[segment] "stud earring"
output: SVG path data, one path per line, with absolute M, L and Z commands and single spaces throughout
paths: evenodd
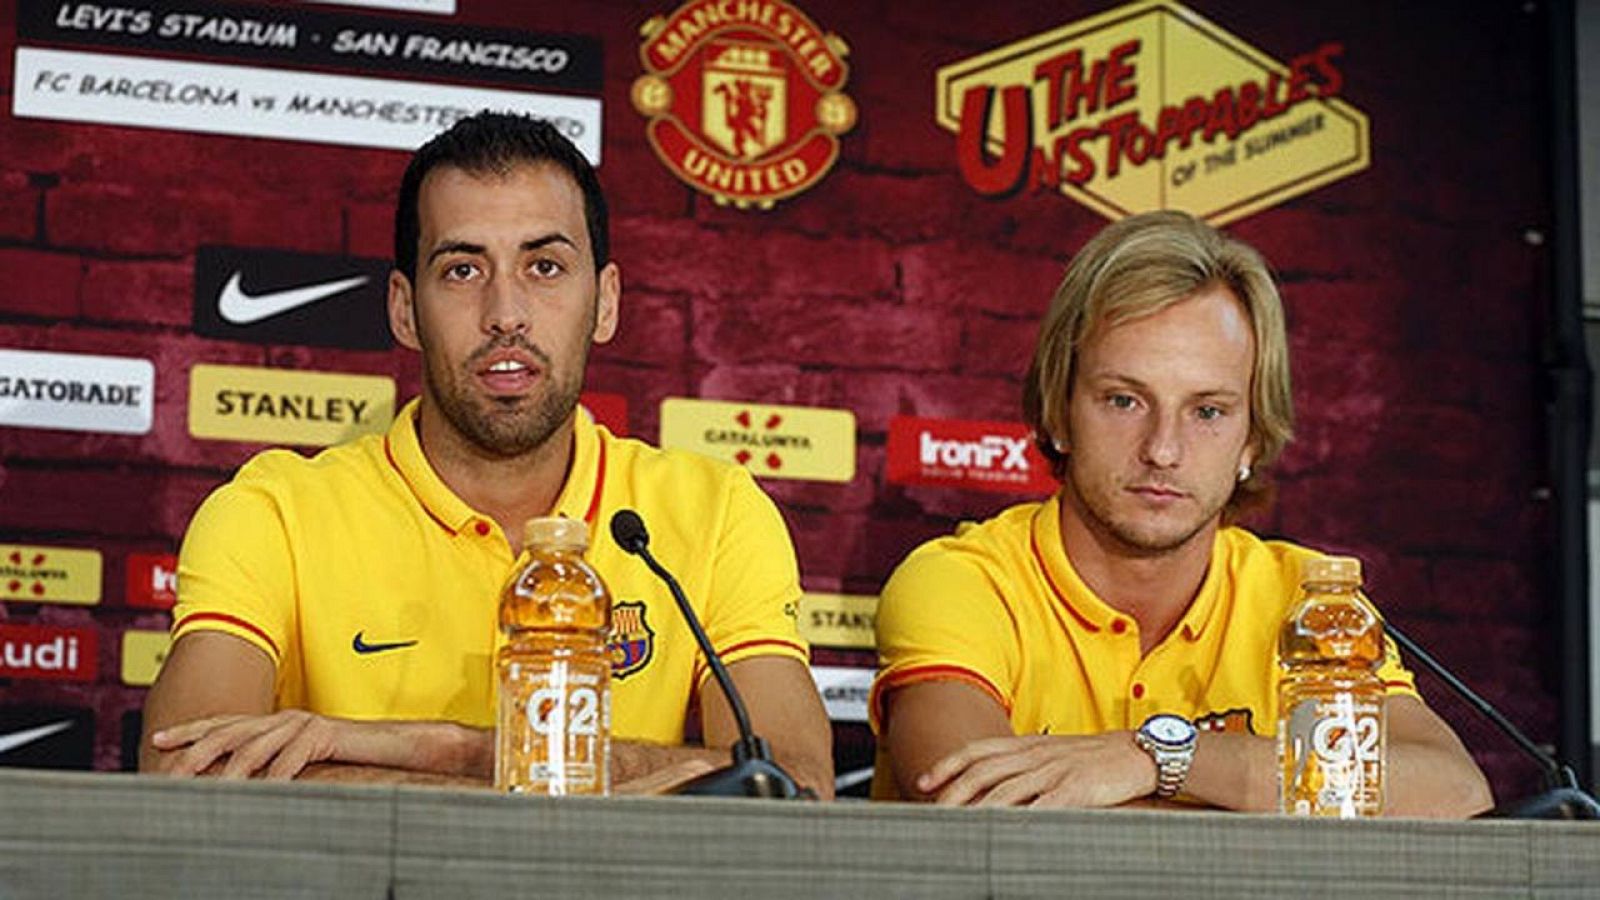
M 1240 464 L 1237 474 L 1237 480 L 1241 483 L 1249 479 L 1252 473 L 1251 467 L 1247 464 Z

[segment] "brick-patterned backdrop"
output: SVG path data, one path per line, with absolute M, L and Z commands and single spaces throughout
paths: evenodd
M 1558 662 L 1537 354 L 1547 293 L 1549 215 L 1539 21 L 1520 0 L 1459 4 L 1192 0 L 1191 7 L 1279 60 L 1340 40 L 1344 98 L 1372 119 L 1371 169 L 1237 222 L 1229 230 L 1260 248 L 1280 273 L 1293 343 L 1298 436 L 1281 463 L 1278 505 L 1254 523 L 1264 532 L 1362 556 L 1380 606 L 1541 740 L 1555 739 Z M 625 290 L 620 338 L 593 356 L 588 389 L 626 395 L 633 434 L 655 440 L 661 399 L 686 396 L 847 408 L 859 421 L 858 473 L 850 484 L 765 481 L 792 527 L 807 590 L 874 593 L 895 563 L 919 542 L 1015 501 L 1006 495 L 889 485 L 884 477 L 887 422 L 894 415 L 1019 420 L 1019 387 L 1041 313 L 1069 255 L 1106 220 L 1053 191 L 986 200 L 961 180 L 954 137 L 933 122 L 933 68 L 1106 9 L 1107 2 L 996 3 L 803 0 L 800 7 L 850 45 L 848 92 L 861 112 L 836 169 L 811 191 L 764 212 L 722 208 L 680 184 L 656 159 L 629 99 L 642 21 L 673 3 L 518 4 L 460 0 L 455 23 L 597 35 L 605 47 L 603 168 Z M 156 363 L 155 428 L 137 437 L 0 427 L 0 541 L 97 548 L 106 556 L 104 600 L 96 607 L 0 604 L 0 622 L 92 625 L 102 632 L 98 683 L 0 682 L 0 702 L 90 705 L 98 715 L 97 768 L 119 768 L 121 719 L 145 693 L 119 684 L 119 636 L 127 628 L 166 628 L 167 616 L 124 606 L 123 563 L 128 552 L 174 552 L 196 504 L 259 446 L 190 439 L 185 421 L 189 368 L 198 361 L 395 375 L 403 399 L 419 387 L 414 355 L 216 342 L 190 333 L 194 255 L 199 243 L 388 257 L 393 194 L 407 156 L 401 152 L 22 119 L 10 115 L 15 3 L 0 7 L 0 347 L 145 357 Z M 1533 769 L 1424 675 L 1423 691 L 1460 730 L 1505 799 L 1535 787 Z M 828 661 L 863 664 L 863 655 L 821 651 Z

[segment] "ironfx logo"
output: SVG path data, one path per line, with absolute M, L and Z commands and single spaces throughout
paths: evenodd
M 929 419 L 913 417 L 895 417 L 890 424 L 888 447 L 888 478 L 891 483 L 956 487 L 968 489 L 1027 494 L 1050 494 L 1056 489 L 1047 464 L 1035 446 L 1029 428 L 1021 423 Z
M 924 430 L 919 434 L 919 454 L 921 463 L 925 466 L 941 465 L 953 468 L 977 468 L 986 470 L 1015 471 L 1025 474 L 1031 470 L 1026 454 L 1029 441 L 1025 438 L 1011 438 L 1001 435 L 987 435 L 975 441 L 939 440 L 930 431 Z
M 177 577 L 177 560 L 172 554 L 155 554 L 133 553 L 127 557 L 125 591 L 125 604 L 132 607 L 159 609 L 170 609 L 176 601 Z

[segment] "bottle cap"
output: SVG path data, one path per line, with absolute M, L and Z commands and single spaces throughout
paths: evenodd
M 1302 577 L 1303 582 L 1360 584 L 1362 579 L 1360 560 L 1354 557 L 1338 556 L 1310 557 L 1303 562 Z
M 539 546 L 575 549 L 581 551 L 587 548 L 589 542 L 587 525 L 582 521 L 560 516 L 529 519 L 525 525 L 524 536 L 525 546 Z

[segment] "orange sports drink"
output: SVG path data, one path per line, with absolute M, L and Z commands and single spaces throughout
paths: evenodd
M 610 790 L 610 661 L 607 643 L 611 625 L 611 597 L 602 579 L 582 556 L 588 545 L 588 530 L 583 521 L 556 517 L 532 519 L 526 524 L 523 562 L 502 590 L 498 621 L 507 641 L 497 654 L 497 716 L 495 752 L 495 787 L 502 792 L 546 794 L 607 794 Z
M 1301 593 L 1282 624 L 1279 639 L 1280 686 L 1277 737 L 1280 780 L 1279 811 L 1295 815 L 1353 818 L 1382 814 L 1386 745 L 1385 689 L 1377 670 L 1384 656 L 1383 620 L 1361 593 L 1361 562 L 1349 557 L 1323 557 L 1305 561 Z

